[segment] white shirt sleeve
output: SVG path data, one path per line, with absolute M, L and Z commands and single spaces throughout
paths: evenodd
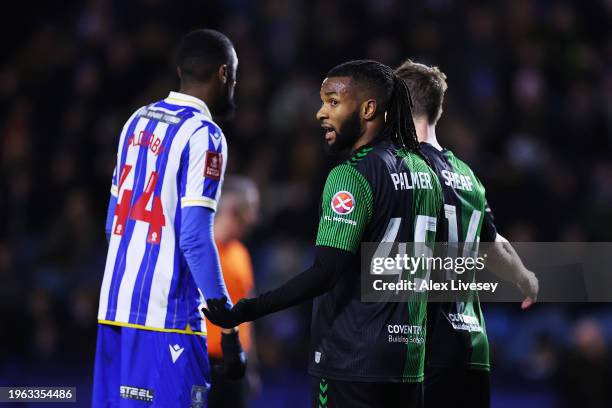
M 195 132 L 190 138 L 185 148 L 183 166 L 183 177 L 181 177 L 181 191 L 185 191 L 181 196 L 181 207 L 196 206 L 201 206 L 209 208 L 215 211 L 220 194 L 227 162 L 227 145 L 224 135 L 218 127 L 212 123 L 208 123 Z

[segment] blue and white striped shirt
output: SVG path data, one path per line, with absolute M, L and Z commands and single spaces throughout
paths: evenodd
M 117 197 L 105 270 L 101 289 L 98 320 L 103 323 L 146 328 L 154 330 L 205 333 L 205 325 L 199 310 L 203 302 L 203 296 L 195 283 L 179 245 L 182 209 L 191 206 L 201 206 L 215 210 L 220 194 L 228 156 L 226 140 L 219 126 L 215 124 L 205 103 L 195 97 L 171 91 L 167 98 L 139 109 L 127 121 L 120 136 L 116 167 L 110 193 Z

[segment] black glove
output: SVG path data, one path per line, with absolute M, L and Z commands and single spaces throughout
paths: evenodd
M 244 322 L 254 320 L 254 316 L 250 312 L 252 300 L 250 299 L 242 299 L 230 309 L 227 304 L 227 298 L 225 297 L 215 299 L 210 299 L 206 300 L 206 306 L 202 310 L 203 313 L 210 322 L 216 325 L 227 329 L 235 327 Z
M 226 297 L 214 299 L 207 299 L 207 306 L 201 310 L 211 323 L 224 328 L 232 328 L 246 321 L 252 321 L 269 314 L 280 311 L 304 301 L 319 296 L 332 289 L 342 274 L 355 258 L 351 252 L 318 245 L 315 249 L 315 263 L 309 268 L 276 289 L 262 294 L 254 298 L 244 298 L 235 304 L 233 308 L 229 308 Z
M 223 354 L 222 363 L 213 368 L 218 374 L 230 380 L 238 380 L 244 378 L 247 363 L 246 356 L 242 349 L 237 331 L 230 333 L 222 333 L 221 340 L 221 346 Z

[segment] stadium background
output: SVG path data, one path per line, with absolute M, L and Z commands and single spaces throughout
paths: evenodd
M 97 299 L 106 252 L 103 225 L 118 134 L 123 122 L 137 106 L 162 98 L 177 85 L 171 51 L 182 34 L 197 27 L 219 28 L 234 41 L 239 57 L 236 119 L 222 125 L 230 145 L 228 173 L 252 176 L 262 191 L 261 221 L 247 242 L 253 257 L 258 290 L 269 289 L 309 265 L 317 220 L 317 206 L 324 179 L 332 163 L 322 152 L 322 133 L 315 120 L 320 82 L 329 68 L 344 60 L 368 57 L 396 66 L 406 57 L 439 66 L 448 75 L 449 89 L 437 136 L 468 163 L 484 181 L 500 232 L 515 241 L 609 241 L 612 224 L 612 2 L 608 0 L 576 1 L 536 0 L 479 1 L 430 0 L 415 2 L 387 0 L 374 1 L 234 0 L 221 2 L 142 0 L 129 1 L 73 1 L 11 4 L 15 11 L 3 15 L 3 57 L 0 66 L 0 215 L 0 381 L 1 385 L 76 385 L 84 407 L 89 397 L 96 328 Z M 516 305 L 486 305 L 487 326 L 493 348 L 493 407 L 521 407 L 577 406 L 576 397 L 583 408 L 610 406 L 612 313 L 611 305 L 538 305 L 526 314 Z M 306 406 L 308 379 L 305 373 L 308 346 L 309 308 L 308 304 L 266 318 L 256 324 L 263 387 L 252 407 Z

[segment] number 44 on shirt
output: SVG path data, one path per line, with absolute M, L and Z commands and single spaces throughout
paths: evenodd
M 152 196 L 158 179 L 158 173 L 154 171 L 149 176 L 147 183 L 142 195 L 136 201 L 133 207 L 131 207 L 132 197 L 132 190 L 124 190 L 119 202 L 117 204 L 114 215 L 118 218 L 113 233 L 117 235 L 123 235 L 128 217 L 133 220 L 146 222 L 150 225 L 147 243 L 154 244 L 159 244 L 161 239 L 161 230 L 165 223 L 165 218 L 160 197 L 153 197 L 152 210 L 147 210 L 146 207 Z M 132 165 L 125 165 L 122 170 L 120 176 L 119 190 L 132 169 Z

